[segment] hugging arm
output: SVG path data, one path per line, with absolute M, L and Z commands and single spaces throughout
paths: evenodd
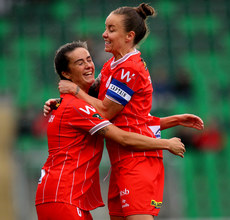
M 112 140 L 122 145 L 123 147 L 128 148 L 132 150 L 138 151 L 159 150 L 167 150 L 173 154 L 177 155 L 183 158 L 184 156 L 185 149 L 184 145 L 179 138 L 173 137 L 175 138 L 167 139 L 158 139 L 149 137 L 139 134 L 125 131 L 111 124 L 99 130 L 97 133 L 104 136 L 107 140 L 108 139 Z
M 74 83 L 67 80 L 61 80 L 59 83 L 59 91 L 62 93 L 70 93 L 76 96 L 80 99 L 82 99 L 84 100 L 91 105 L 96 108 L 99 113 L 104 117 L 110 120 L 111 119 L 117 115 L 124 107 L 124 106 L 113 101 L 105 97 L 104 100 L 100 100 L 89 95 L 81 89 L 80 89 L 78 85 L 74 84 Z

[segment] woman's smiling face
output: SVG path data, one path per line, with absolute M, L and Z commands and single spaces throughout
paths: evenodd
M 89 51 L 84 48 L 76 48 L 76 49 L 72 51 L 67 53 L 66 56 L 68 57 L 69 61 L 68 67 L 68 71 L 66 71 L 66 74 L 68 74 L 68 78 L 73 82 L 77 84 L 81 89 L 85 90 L 89 88 L 94 81 L 95 79 L 95 67 L 91 57 Z
M 107 18 L 105 24 L 106 27 L 104 32 L 102 35 L 103 39 L 104 37 L 105 45 L 105 51 L 108 52 L 112 53 L 115 57 L 126 47 L 126 41 L 127 33 L 124 28 L 123 24 L 123 20 L 124 16 L 122 15 L 115 14 L 111 13 Z

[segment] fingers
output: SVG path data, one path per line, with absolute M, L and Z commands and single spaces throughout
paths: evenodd
M 180 146 L 178 156 L 182 157 L 183 159 L 184 157 L 184 153 L 186 152 L 185 145 L 182 143 L 180 138 L 178 138 L 178 139 L 180 143 L 179 142 Z
M 46 118 L 48 116 L 52 109 L 51 108 L 52 103 L 56 103 L 56 100 L 54 99 L 49 99 L 49 100 L 45 102 L 45 104 L 43 108 L 43 114 Z
M 181 157 L 184 158 L 184 154 L 186 151 L 184 147 L 183 148 L 181 151 L 182 152 L 177 153 L 179 154 L 177 155 Z
M 54 103 L 55 105 L 56 103 L 56 99 L 50 99 L 46 101 L 45 104 L 45 105 L 50 106 Z
M 202 130 L 204 128 L 204 124 L 203 120 L 199 117 L 198 116 L 194 116 L 195 118 L 194 128 L 198 130 Z
M 47 117 L 51 110 L 51 108 L 45 104 L 43 110 L 43 114 L 46 118 Z
M 185 145 L 182 143 L 180 138 L 175 137 L 170 139 L 171 145 L 170 149 L 169 151 L 175 155 L 177 155 L 183 158 L 184 158 L 184 153 L 186 152 Z
M 44 111 L 50 111 L 51 109 L 50 105 L 46 105 L 45 103 L 44 107 Z

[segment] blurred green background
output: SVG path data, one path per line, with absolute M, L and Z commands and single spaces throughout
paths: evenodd
M 148 38 L 140 44 L 139 48 L 151 74 L 154 89 L 152 115 L 162 117 L 175 114 L 188 113 L 196 114 L 204 120 L 205 128 L 204 132 L 198 132 L 185 128 L 174 128 L 162 132 L 162 137 L 167 138 L 175 136 L 180 136 L 188 149 L 184 159 L 175 156 L 165 152 L 165 187 L 164 204 L 158 219 L 230 219 L 230 134 L 230 85 L 230 60 L 230 0 L 149 0 L 148 3 L 156 9 L 157 17 L 148 19 L 148 24 L 150 31 Z M 1 103 L 0 107 L 1 119 L 0 168 L 0 219 L 30 220 L 37 219 L 34 206 L 34 199 L 41 168 L 47 157 L 46 122 L 42 112 L 44 103 L 48 98 L 60 96 L 57 89 L 58 78 L 54 72 L 53 60 L 56 49 L 63 44 L 76 40 L 86 40 L 96 66 L 96 75 L 100 72 L 102 66 L 111 55 L 104 52 L 104 43 L 102 36 L 106 16 L 113 10 L 121 6 L 137 6 L 142 2 L 134 0 L 0 0 L 0 69 L 1 73 L 0 84 Z M 109 170 L 110 165 L 106 150 L 100 167 L 101 172 L 103 197 L 106 203 L 108 179 L 103 180 Z M 108 219 L 107 207 L 93 211 L 94 219 Z M 5 185 L 1 180 L 6 179 Z

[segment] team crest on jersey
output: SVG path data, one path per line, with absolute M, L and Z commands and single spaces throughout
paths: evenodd
M 157 209 L 160 209 L 162 206 L 162 202 L 156 202 L 155 200 L 151 200 L 151 206 L 153 206 Z
M 52 109 L 56 110 L 60 105 L 62 101 L 62 98 L 58 99 L 56 99 L 56 104 L 51 106 Z
M 102 115 L 100 115 L 97 113 L 92 116 L 93 117 L 97 117 L 95 118 L 104 119 L 100 116 Z
M 147 69 L 147 64 L 146 63 L 143 59 L 142 57 L 141 60 L 143 62 L 146 72 L 148 68 Z

